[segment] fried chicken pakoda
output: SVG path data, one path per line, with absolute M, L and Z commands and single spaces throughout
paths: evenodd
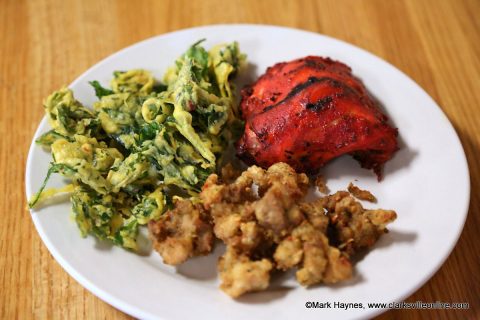
M 348 187 L 348 191 L 356 198 L 362 200 L 372 202 L 376 202 L 377 200 L 376 198 L 370 191 L 361 189 L 357 186 L 352 183 L 350 183 Z
M 177 201 L 175 209 L 169 211 L 157 221 L 149 224 L 151 236 L 154 242 L 154 247 L 168 264 L 179 264 L 194 255 L 207 253 L 211 250 L 213 235 L 226 244 L 226 253 L 219 259 L 218 268 L 221 283 L 220 288 L 229 295 L 235 298 L 248 292 L 264 290 L 268 287 L 271 273 L 275 270 L 283 271 L 295 268 L 297 281 L 302 285 L 309 286 L 321 283 L 331 284 L 348 279 L 352 276 L 353 268 L 350 257 L 358 251 L 371 247 L 387 230 L 385 226 L 396 218 L 396 212 L 388 210 L 366 210 L 348 191 L 340 191 L 308 203 L 303 200 L 309 188 L 309 179 L 304 173 L 298 173 L 286 163 L 277 163 L 265 170 L 254 165 L 239 175 L 229 169 L 224 171 L 221 178 L 215 174 L 210 175 L 206 181 L 199 196 L 201 204 L 194 204 L 189 200 Z
M 175 204 L 175 209 L 167 211 L 158 221 L 150 221 L 148 225 L 150 237 L 153 242 L 153 248 L 162 256 L 164 263 L 172 265 L 177 265 L 185 261 L 190 257 L 198 255 L 204 255 L 210 253 L 212 249 L 214 239 L 209 215 L 200 204 L 193 204 L 189 199 L 178 199 Z

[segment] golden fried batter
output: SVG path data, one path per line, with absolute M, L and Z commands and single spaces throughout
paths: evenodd
M 271 259 L 275 244 L 281 241 L 291 230 L 305 219 L 301 209 L 298 205 L 298 201 L 304 197 L 308 188 L 308 178 L 303 174 L 298 174 L 290 167 L 283 163 L 279 163 L 266 170 L 253 166 L 241 174 L 236 180 L 229 184 L 221 184 L 216 175 L 211 175 L 204 186 L 200 197 L 204 205 L 210 212 L 213 219 L 215 236 L 222 240 L 227 246 L 227 254 L 243 257 L 260 257 L 262 262 L 264 258 Z M 228 294 L 239 291 L 229 289 L 238 287 L 235 281 L 242 281 L 236 276 L 228 273 L 239 272 L 234 268 L 223 268 L 221 279 L 228 279 L 229 283 L 221 286 Z M 242 284 L 243 293 L 250 290 Z
M 315 184 L 320 192 L 324 194 L 328 194 L 330 191 L 323 176 L 322 175 L 318 175 L 315 180 Z
M 168 211 L 159 221 L 149 225 L 155 248 L 168 264 L 177 264 L 196 254 L 205 254 L 211 250 L 213 234 L 225 243 L 227 252 L 219 259 L 218 266 L 221 283 L 220 288 L 230 296 L 237 297 L 247 292 L 267 289 L 269 283 L 270 273 L 274 269 L 285 270 L 297 267 L 296 278 L 301 285 L 308 286 L 323 283 L 331 284 L 350 278 L 353 272 L 349 257 L 357 251 L 372 246 L 386 230 L 385 225 L 396 219 L 396 212 L 388 210 L 366 210 L 348 191 L 340 191 L 311 202 L 303 202 L 310 182 L 305 174 L 297 174 L 288 164 L 278 163 L 265 170 L 254 165 L 239 175 L 230 168 L 225 168 L 222 173 L 222 181 L 215 173 L 209 176 L 199 196 L 203 205 L 194 205 L 188 200 L 177 201 L 175 210 Z M 361 190 L 350 184 L 349 189 L 353 196 L 375 198 L 367 191 Z
M 222 282 L 220 288 L 229 295 L 235 298 L 247 292 L 264 290 L 269 286 L 270 272 L 273 267 L 272 263 L 266 258 L 256 261 L 252 261 L 248 255 L 244 254 L 239 254 L 231 247 L 227 246 L 226 253 L 219 259 L 218 268 L 220 278 Z
M 305 221 L 293 230 L 291 235 L 282 241 L 278 246 L 273 257 L 277 263 L 277 268 L 285 270 L 299 265 L 300 267 L 296 274 L 297 279 L 300 284 L 307 286 L 322 282 L 327 283 L 333 283 L 350 278 L 352 274 L 352 266 L 348 258 L 336 248 L 329 245 L 329 241 L 326 235 L 313 226 L 310 222 Z
M 325 215 L 325 210 L 323 206 L 323 201 L 324 200 L 320 199 L 313 202 L 303 202 L 299 204 L 301 211 L 312 225 L 315 228 L 322 233 L 326 233 L 328 228 L 329 220 L 326 214 Z
M 231 163 L 229 163 L 227 164 L 221 168 L 221 177 L 223 181 L 227 183 L 231 183 L 240 176 L 241 172 L 235 169 Z
M 350 183 L 348 187 L 348 191 L 355 197 L 358 199 L 373 202 L 377 202 L 377 200 L 375 196 L 370 192 L 366 190 L 363 190 L 358 187 L 352 183 Z
M 162 256 L 164 263 L 172 265 L 180 264 L 189 258 L 195 255 L 204 255 L 211 252 L 213 243 L 213 236 L 212 227 L 209 221 L 209 217 L 201 205 L 193 205 L 191 201 L 187 199 L 181 199 L 176 201 L 174 210 L 168 210 L 158 221 L 150 221 L 148 226 L 154 249 Z
M 278 245 L 275 251 L 274 255 L 274 259 L 276 263 L 276 268 L 283 270 L 287 270 L 296 266 L 302 261 L 303 257 L 303 244 L 301 240 L 297 237 L 289 236 L 282 240 Z
M 233 247 L 237 250 L 241 252 L 251 253 L 262 241 L 264 242 L 268 241 L 264 235 L 264 231 L 256 222 L 252 220 L 253 215 L 244 214 L 242 219 L 242 214 L 235 213 L 228 215 L 223 214 L 225 209 L 231 209 L 233 206 L 221 205 L 216 207 L 211 211 L 214 218 L 214 232 L 216 237 L 222 240 L 225 244 Z M 243 213 L 249 212 L 248 208 L 242 207 L 236 208 Z
M 395 212 L 383 210 L 366 210 L 345 190 L 312 202 L 301 202 L 307 191 L 308 179 L 305 175 L 296 173 L 287 164 L 279 163 L 265 170 L 255 166 L 251 167 L 230 184 L 222 184 L 214 174 L 207 181 L 200 196 L 206 208 L 210 210 L 214 223 L 214 232 L 227 246 L 228 261 L 234 261 L 230 256 L 241 257 L 242 263 L 253 257 L 267 259 L 278 269 L 283 270 L 298 267 L 296 277 L 300 284 L 308 286 L 320 283 L 333 283 L 350 278 L 352 274 L 352 265 L 348 257 L 357 250 L 371 246 L 385 231 L 385 225 L 395 219 Z M 221 286 L 224 291 L 233 296 L 250 291 L 249 286 L 244 285 L 233 267 L 229 268 L 221 267 L 222 281 L 229 280 Z M 350 185 L 350 191 L 359 197 L 374 199 L 372 194 Z M 254 183 L 258 188 L 258 192 L 254 193 Z M 240 287 L 245 289 L 231 290 Z
M 335 232 L 333 234 L 334 239 L 340 248 L 349 254 L 352 254 L 358 250 L 371 247 L 377 241 L 379 237 L 387 231 L 385 226 L 396 219 L 396 215 L 395 211 L 378 209 L 379 210 L 365 210 L 360 203 L 356 201 L 353 197 L 349 196 L 343 193 L 338 192 L 330 197 L 337 199 L 334 206 L 330 206 L 328 214 L 332 228 Z

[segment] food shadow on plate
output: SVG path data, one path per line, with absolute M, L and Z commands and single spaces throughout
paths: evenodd
M 380 239 L 375 245 L 373 249 L 375 251 L 391 247 L 392 245 L 396 245 L 415 242 L 418 237 L 417 232 L 409 232 L 393 230 L 389 229 L 388 233 L 384 234 Z
M 414 159 L 419 151 L 411 149 L 403 139 L 402 136 L 402 128 L 399 127 L 389 113 L 387 108 L 382 101 L 378 98 L 367 88 L 367 92 L 383 114 L 387 116 L 389 124 L 398 129 L 398 134 L 397 138 L 399 150 L 395 153 L 392 159 L 386 162 L 383 172 L 383 178 L 387 177 L 389 174 L 409 166 Z
M 395 123 L 395 119 L 390 115 L 388 107 L 376 96 L 373 94 L 365 84 L 365 82 L 357 75 L 353 74 L 353 77 L 358 81 L 364 84 L 366 90 L 368 95 L 379 109 L 381 113 L 385 115 L 388 119 L 388 123 L 393 127 L 398 129 L 398 134 L 397 138 L 399 150 L 394 154 L 393 158 L 386 162 L 383 172 L 383 180 L 390 174 L 401 169 L 409 166 L 418 153 L 418 150 L 412 150 L 402 138 L 402 129 Z M 366 170 L 357 165 L 355 172 L 346 172 L 358 176 L 366 177 L 365 171 L 372 171 L 370 170 Z
M 355 266 L 360 262 L 371 252 L 375 252 L 380 251 L 387 248 L 391 251 L 391 246 L 407 243 L 411 243 L 415 241 L 418 237 L 417 233 L 413 232 L 406 232 L 393 230 L 389 230 L 386 234 L 382 235 L 376 244 L 372 247 L 366 250 L 362 250 L 356 253 L 351 259 L 352 264 Z
M 285 272 L 276 271 L 271 274 L 270 285 L 266 291 L 252 292 L 235 299 L 235 302 L 249 304 L 262 304 L 283 298 L 293 290 L 310 290 L 323 287 L 335 290 L 346 288 L 357 285 L 365 281 L 365 277 L 354 267 L 360 262 L 373 250 L 377 251 L 397 244 L 414 242 L 417 238 L 417 234 L 413 232 L 404 232 L 395 230 L 391 230 L 387 234 L 383 235 L 373 248 L 359 252 L 352 257 L 351 261 L 353 265 L 353 275 L 351 279 L 334 284 L 326 284 L 322 283 L 305 288 L 298 284 L 295 279 L 295 274 L 298 269 L 291 269 Z M 212 254 L 200 257 L 195 257 L 188 260 L 175 268 L 177 273 L 190 279 L 205 281 L 218 278 L 217 269 L 217 262 L 219 258 L 225 251 L 225 245 L 217 240 Z
M 114 246 L 113 243 L 107 240 L 100 239 L 96 237 L 93 237 L 95 242 L 95 249 L 101 251 L 108 251 L 112 250 Z
M 263 304 L 271 302 L 280 299 L 284 297 L 294 288 L 290 287 L 279 287 L 277 288 L 270 288 L 265 291 L 251 292 L 247 294 L 241 296 L 235 299 L 235 302 L 247 304 Z
M 140 230 L 137 239 L 138 251 L 129 251 L 132 253 L 137 255 L 146 257 L 151 255 L 152 251 L 152 242 L 149 240 L 145 230 Z M 109 251 L 116 247 L 111 241 L 107 240 L 103 240 L 96 237 L 93 237 L 95 241 L 95 246 L 94 246 L 96 250 L 105 251 Z
M 407 168 L 411 165 L 415 158 L 418 154 L 418 151 L 411 149 L 399 135 L 398 140 L 399 150 L 395 154 L 393 158 L 386 163 L 383 172 L 383 179 L 388 179 L 388 176 L 393 173 Z
M 224 254 L 225 250 L 225 245 L 221 241 L 217 240 L 213 252 L 207 256 L 194 257 L 176 267 L 176 272 L 184 277 L 195 280 L 204 281 L 210 281 L 218 278 L 217 263 L 220 256 Z M 274 272 L 271 276 L 270 284 L 267 290 L 258 292 L 251 292 L 234 300 L 240 303 L 257 304 L 266 303 L 284 297 L 290 290 L 294 289 L 298 286 L 288 284 L 295 278 L 294 274 L 295 270 L 291 270 L 288 272 Z
M 244 87 L 252 84 L 258 79 L 257 70 L 257 65 L 247 61 L 243 67 L 239 71 L 237 77 L 232 81 L 235 85 L 236 97 L 236 104 L 239 106 L 241 98 L 241 91 Z
M 328 186 L 328 181 L 331 179 L 338 179 L 344 177 L 353 177 L 356 179 L 375 179 L 377 178 L 373 170 L 362 168 L 358 162 L 350 155 L 343 155 L 334 159 L 321 168 L 320 172 L 326 180 Z M 411 149 L 399 135 L 398 140 L 399 150 L 394 154 L 393 158 L 386 162 L 384 167 L 382 179 L 380 183 L 385 180 L 388 180 L 389 175 L 407 168 L 411 165 L 418 153 L 418 151 Z
M 271 274 L 270 283 L 269 287 L 264 291 L 250 292 L 235 299 L 236 302 L 247 304 L 263 304 L 271 302 L 285 297 L 287 294 L 293 290 L 301 290 L 300 285 L 296 284 L 292 284 L 295 278 L 295 270 L 292 269 L 285 272 L 276 271 Z
M 385 248 L 389 248 L 393 245 L 397 245 L 403 243 L 410 243 L 415 241 L 417 237 L 417 234 L 413 232 L 404 232 L 393 230 L 391 230 L 380 238 L 378 242 L 371 248 L 366 250 L 362 250 L 351 257 L 351 262 L 354 268 L 353 269 L 354 272 L 352 278 L 348 280 L 336 283 L 337 284 L 328 285 L 328 287 L 335 290 L 356 285 L 365 281 L 364 277 L 358 270 L 355 266 L 359 263 L 372 251 L 376 252 Z M 325 284 L 320 284 L 308 288 L 311 289 Z
M 307 290 L 309 290 L 317 288 L 320 286 L 325 286 L 330 289 L 335 290 L 337 290 L 345 288 L 352 287 L 361 283 L 365 281 L 365 279 L 361 273 L 360 273 L 354 268 L 352 277 L 350 279 L 338 282 L 334 284 L 323 284 L 323 283 L 308 287 Z
M 252 83 L 258 79 L 257 71 L 258 67 L 255 63 L 251 63 L 253 62 L 247 60 L 240 70 L 239 71 L 236 77 L 233 81 L 236 87 L 236 89 L 241 90 L 244 86 L 252 84 Z
M 219 258 L 225 251 L 225 246 L 220 240 L 215 241 L 215 246 L 213 250 L 210 254 L 203 256 L 199 256 L 191 258 L 176 267 L 176 272 L 181 275 L 187 278 L 197 280 L 205 281 L 215 279 L 217 278 L 217 262 Z
M 146 256 L 150 256 L 153 251 L 153 247 L 152 242 L 149 238 L 148 235 L 147 228 L 141 228 L 137 238 L 138 250 L 135 254 L 146 257 Z

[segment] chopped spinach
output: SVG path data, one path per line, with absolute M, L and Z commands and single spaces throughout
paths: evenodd
M 94 88 L 96 96 L 100 99 L 104 96 L 110 95 L 114 93 L 112 90 L 102 87 L 100 83 L 96 80 L 92 81 L 90 81 L 89 84 Z
M 166 73 L 163 82 L 157 81 L 149 71 L 139 69 L 123 71 L 115 71 L 109 88 L 104 87 L 96 80 L 90 82 L 98 99 L 90 110 L 75 99 L 71 90 L 63 88 L 53 93 L 45 100 L 44 105 L 52 129 L 37 139 L 38 144 L 50 147 L 53 159 L 42 186 L 29 203 L 30 209 L 52 194 L 44 190 L 48 181 L 53 173 L 59 173 L 71 180 L 70 188 L 72 207 L 77 224 L 83 236 L 90 234 L 131 250 L 137 250 L 136 238 L 139 226 L 159 218 L 172 205 L 174 196 L 196 197 L 208 176 L 216 171 L 220 155 L 234 136 L 239 124 L 231 80 L 246 57 L 239 52 L 237 43 L 216 46 L 209 51 L 202 47 L 203 38 L 189 47 Z

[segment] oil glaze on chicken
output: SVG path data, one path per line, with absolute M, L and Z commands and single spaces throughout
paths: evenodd
M 241 106 L 242 116 L 245 121 L 245 130 L 243 136 L 237 143 L 237 154 L 248 164 L 256 164 L 266 168 L 277 162 L 286 162 L 300 172 L 314 173 L 327 162 L 343 154 L 349 154 L 359 161 L 362 167 L 373 170 L 380 179 L 383 164 L 392 158 L 397 149 L 397 129 L 388 124 L 388 119 L 380 110 L 359 79 L 355 78 L 347 65 L 327 58 L 309 56 L 304 58 L 277 64 L 269 68 L 254 84 L 243 89 Z

